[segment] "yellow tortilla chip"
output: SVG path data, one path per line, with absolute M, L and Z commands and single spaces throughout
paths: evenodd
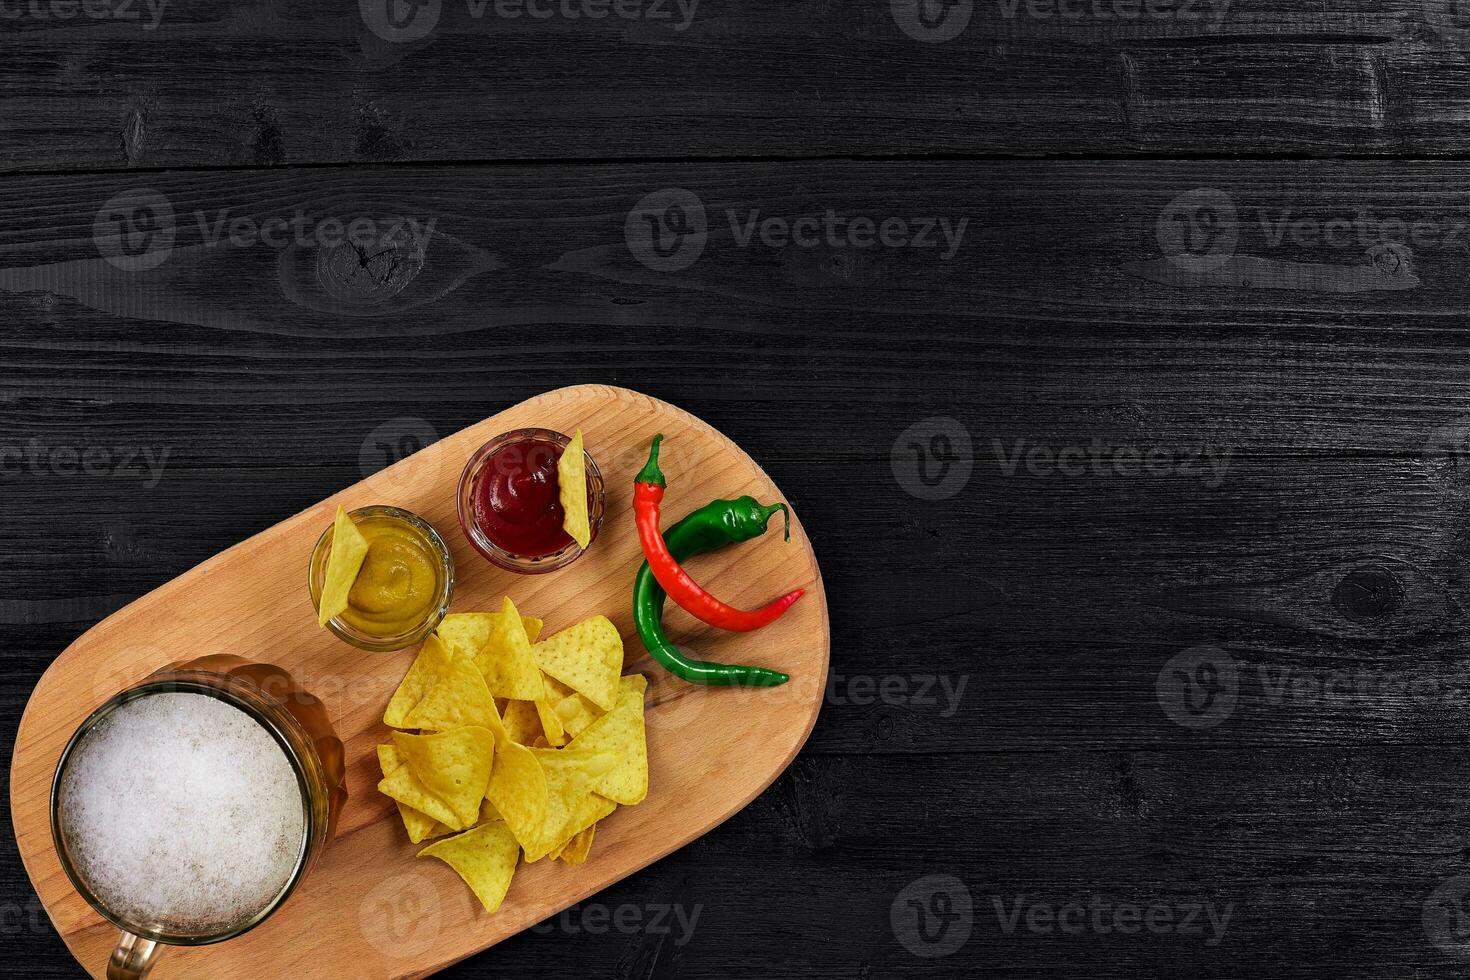
M 473 659 L 484 645 L 489 634 L 490 622 L 496 614 L 490 613 L 450 613 L 443 618 L 435 631 L 447 647 L 457 654 Z
M 431 845 L 419 852 L 419 857 L 433 857 L 449 865 L 468 885 L 487 911 L 493 913 L 499 908 L 507 892 L 517 864 L 519 846 L 504 821 L 492 821 L 467 832 Z
M 319 627 L 323 627 L 348 607 L 350 590 L 358 575 L 368 550 L 368 542 L 351 520 L 344 508 L 339 506 L 336 513 L 327 563 L 319 603 Z
M 585 861 L 590 851 L 595 831 L 595 822 L 572 837 L 556 857 L 572 866 L 579 865 Z
M 403 724 L 398 727 L 445 732 L 467 726 L 478 726 L 487 728 L 498 737 L 505 731 L 483 677 L 471 660 L 450 654 L 437 678 L 418 704 L 403 719 Z
M 490 636 L 492 622 L 500 614 L 483 612 L 479 613 L 453 613 L 446 615 L 436 630 L 447 647 L 470 658 L 477 656 L 486 644 Z M 530 643 L 535 644 L 544 624 L 541 619 L 529 616 L 521 616 L 522 624 Z
M 475 657 L 475 664 L 485 676 L 487 684 L 493 695 L 519 700 L 533 701 L 545 698 L 545 690 L 523 622 L 512 600 L 508 596 L 503 599 L 502 610 L 490 618 L 486 641 Z
M 439 677 L 446 670 L 452 654 L 436 635 L 431 634 L 425 641 L 412 665 L 389 702 L 383 720 L 387 726 L 397 728 L 407 728 L 406 717 L 420 702 Z
M 534 702 L 534 707 L 539 719 L 541 730 L 549 745 L 553 747 L 558 747 L 566 743 L 567 739 L 560 717 L 556 714 L 554 703 L 548 699 L 542 699 Z
M 605 711 L 611 709 L 616 701 L 623 660 L 623 644 L 615 626 L 606 617 L 598 615 L 576 624 L 535 645 L 532 649 L 537 663 L 544 672 L 581 694 Z
M 411 735 L 400 732 L 393 732 L 393 741 L 406 764 L 427 790 L 439 797 L 455 815 L 457 827 L 472 827 L 477 821 L 490 779 L 496 738 L 489 729 L 475 725 L 430 735 Z
M 513 741 L 522 745 L 531 745 L 543 731 L 539 717 L 537 707 L 533 702 L 513 700 L 506 703 L 503 720 L 508 737 Z
M 490 802 L 502 816 L 514 837 L 523 846 L 538 840 L 545 822 L 548 794 L 547 779 L 540 762 L 530 748 L 513 742 L 506 736 L 498 740 L 487 793 Z
M 589 726 L 568 745 L 566 751 L 610 752 L 617 760 L 616 766 L 592 782 L 592 790 L 623 805 L 636 805 L 646 797 L 648 789 L 648 765 L 644 715 L 644 698 L 647 682 L 643 675 L 633 674 L 621 678 L 618 702 L 612 709 Z
M 385 795 L 455 830 L 464 829 L 454 812 L 440 799 L 426 788 L 408 765 L 404 763 L 380 780 L 377 789 Z
M 394 801 L 411 842 L 417 844 L 424 840 L 456 832 L 454 829 L 403 803 L 396 800 Z M 376 746 L 383 777 L 387 776 L 404 764 L 403 760 L 395 745 L 389 743 Z
M 553 678 L 544 675 L 543 679 L 547 687 L 549 698 L 565 731 L 574 738 L 589 725 L 603 714 L 603 710 L 585 697 Z
M 559 501 L 563 509 L 563 528 L 577 543 L 582 550 L 588 547 L 591 539 L 590 516 L 588 506 L 583 434 L 579 428 L 558 460 Z
M 558 849 L 572 836 L 611 811 L 615 804 L 600 797 L 593 799 L 592 782 L 616 765 L 616 758 L 610 753 L 548 749 L 531 749 L 545 772 L 547 787 L 546 816 L 537 839 L 529 845 L 522 841 L 526 860 L 533 863 Z

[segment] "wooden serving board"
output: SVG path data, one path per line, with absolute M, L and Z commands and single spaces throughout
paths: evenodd
M 155 978 L 421 977 L 478 952 L 603 889 L 703 834 L 743 808 L 788 766 L 814 726 L 823 695 L 829 658 L 829 628 L 821 576 L 809 541 L 795 517 L 789 543 L 776 526 L 757 540 L 696 559 L 690 567 L 714 593 L 749 607 L 799 585 L 809 593 L 784 618 L 756 634 L 729 634 L 704 627 L 669 603 L 670 635 L 701 658 L 780 667 L 794 678 L 784 687 L 755 690 L 702 688 L 673 679 L 645 654 L 631 623 L 631 584 L 641 556 L 630 508 L 632 482 L 655 432 L 665 433 L 661 464 L 670 481 L 665 523 L 714 498 L 750 493 L 765 502 L 784 498 L 758 465 L 725 436 L 683 410 L 626 389 L 588 385 L 561 389 L 530 399 L 427 448 L 196 567 L 99 623 L 63 652 L 41 678 L 22 717 L 11 767 L 11 812 L 20 853 L 41 901 L 62 937 L 87 971 L 100 978 L 117 933 L 76 894 L 59 865 L 49 830 L 49 788 L 58 756 L 69 735 L 100 702 L 169 662 L 206 653 L 231 653 L 282 665 L 325 701 L 347 747 L 349 796 L 336 837 L 313 872 L 282 909 L 250 934 L 211 947 L 166 950 Z M 545 618 L 547 634 L 597 612 L 611 617 L 625 639 L 625 671 L 648 674 L 649 796 L 639 807 L 621 807 L 599 827 L 591 857 L 579 868 L 545 860 L 519 868 L 503 908 L 487 915 L 452 871 L 435 860 L 416 860 L 391 801 L 378 794 L 375 745 L 387 739 L 381 712 L 415 653 L 369 654 L 349 646 L 317 627 L 306 587 L 308 558 L 338 505 L 401 505 L 431 521 L 451 547 L 458 570 L 452 611 L 494 610 L 508 593 L 524 613 Z M 589 553 L 561 571 L 529 577 L 494 568 L 469 547 L 458 525 L 453 498 L 462 466 L 477 447 L 503 431 L 529 426 L 571 432 L 580 426 L 606 481 L 606 516 Z

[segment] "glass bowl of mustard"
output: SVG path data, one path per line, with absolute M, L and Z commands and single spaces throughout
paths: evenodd
M 333 634 L 349 644 L 373 652 L 397 651 L 418 643 L 437 627 L 449 609 L 455 581 L 455 567 L 447 546 L 436 530 L 416 514 L 394 506 L 378 505 L 351 510 L 349 516 L 368 542 L 368 551 L 350 591 L 348 608 L 326 624 Z M 330 525 L 319 538 L 312 554 L 309 571 L 309 587 L 313 608 L 319 607 L 334 530 Z

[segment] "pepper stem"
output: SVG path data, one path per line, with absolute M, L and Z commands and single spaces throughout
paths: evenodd
M 763 507 L 763 516 L 766 521 L 778 511 L 782 512 L 785 520 L 784 535 L 784 540 L 789 541 L 790 537 L 790 512 L 788 507 L 784 502 Z
M 635 477 L 635 483 L 639 483 L 662 487 L 666 485 L 664 476 L 659 467 L 658 459 L 662 434 L 656 434 L 652 442 L 648 459 L 644 466 Z

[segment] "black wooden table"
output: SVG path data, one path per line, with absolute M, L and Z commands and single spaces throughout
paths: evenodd
M 444 976 L 787 977 L 1458 977 L 1470 970 L 1469 659 L 1470 493 L 1470 12 L 1454 0 L 867 0 L 346 0 L 0 1 L 0 665 L 0 753 L 40 672 L 83 630 L 126 602 L 413 449 L 544 389 L 588 381 L 627 385 L 689 408 L 751 451 L 800 510 L 824 568 L 833 627 L 832 678 L 813 738 L 791 769 L 744 813 L 673 856 Z M 0 849 L 1 973 L 42 978 L 80 975 L 36 903 L 13 846 Z

